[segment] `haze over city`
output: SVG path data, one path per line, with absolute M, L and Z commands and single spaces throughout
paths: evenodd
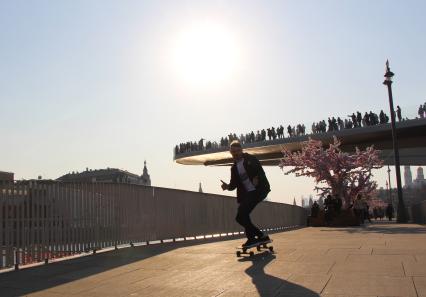
M 239 134 L 279 125 L 310 124 L 332 116 L 345 118 L 355 111 L 389 112 L 386 88 L 382 85 L 385 60 L 389 59 L 395 75 L 393 88 L 395 105 L 401 106 L 403 117 L 415 118 L 418 105 L 426 101 L 424 86 L 426 78 L 426 43 L 423 37 L 426 26 L 424 15 L 426 4 L 422 1 L 276 1 L 264 6 L 262 1 L 204 2 L 161 1 L 151 2 L 125 1 L 5 1 L 0 3 L 0 81 L 1 123 L 0 169 L 14 172 L 16 179 L 41 177 L 54 180 L 67 172 L 109 167 L 120 168 L 140 175 L 146 159 L 153 186 L 176 188 L 196 191 L 200 181 L 205 192 L 222 194 L 219 179 L 229 179 L 229 167 L 182 166 L 173 162 L 173 148 L 178 143 L 202 139 L 217 140 L 231 133 Z M 313 193 L 314 183 L 310 179 L 285 176 L 278 167 L 264 167 L 272 187 L 269 200 L 289 203 Z M 386 168 L 375 173 L 380 186 L 385 186 Z

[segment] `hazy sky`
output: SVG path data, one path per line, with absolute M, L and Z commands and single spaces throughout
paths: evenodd
M 15 172 L 15 178 L 56 178 L 68 172 L 94 168 L 117 167 L 141 174 L 145 158 L 154 185 L 192 190 L 197 190 L 200 180 L 206 192 L 221 193 L 219 179 L 229 178 L 229 168 L 186 166 L 173 163 L 173 146 L 178 143 L 203 138 L 217 140 L 230 132 L 243 133 L 281 124 L 311 123 L 331 116 L 345 116 L 355 111 L 388 111 L 387 91 L 383 85 L 384 63 L 388 57 L 395 75 L 394 92 L 395 103 L 403 107 L 403 115 L 412 117 L 416 114 L 418 105 L 426 100 L 426 30 L 426 1 L 143 1 L 0 1 L 0 170 Z M 266 168 L 272 187 L 271 200 L 291 203 L 295 198 L 312 193 L 313 181 L 283 175 L 279 167 Z M 383 170 L 376 175 L 380 185 L 384 185 L 385 175 Z

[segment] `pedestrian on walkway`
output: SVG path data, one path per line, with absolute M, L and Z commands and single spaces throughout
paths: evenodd
M 366 219 L 371 223 L 370 211 L 370 207 L 366 199 L 363 200 L 364 210 L 364 220 Z
M 362 199 L 362 195 L 360 194 L 358 194 L 353 206 L 354 210 L 354 213 L 357 219 L 359 224 L 363 224 L 364 222 L 364 205 Z
M 319 205 L 317 201 L 314 201 L 314 202 L 311 208 L 311 217 L 316 218 L 318 215 L 320 210 Z
M 394 209 L 392 203 L 389 203 L 386 208 L 386 216 L 388 217 L 389 221 L 393 221 L 392 220 L 394 213 Z
M 238 141 L 233 141 L 230 146 L 230 152 L 233 158 L 234 162 L 231 168 L 231 178 L 229 184 L 222 181 L 221 189 L 232 191 L 237 188 L 237 201 L 239 204 L 236 219 L 237 222 L 244 227 L 247 240 L 243 245 L 243 247 L 252 245 L 261 242 L 265 242 L 271 239 L 252 223 L 250 218 L 250 214 L 257 205 L 259 203 L 265 199 L 270 191 L 270 186 L 263 169 L 258 159 L 254 156 L 243 152 L 241 145 Z
M 333 197 L 329 194 L 326 198 L 324 202 L 325 208 L 324 207 L 325 213 L 325 221 L 327 226 L 330 226 L 335 214 L 335 206 Z

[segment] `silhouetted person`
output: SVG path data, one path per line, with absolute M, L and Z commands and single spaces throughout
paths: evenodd
M 334 204 L 334 209 L 336 213 L 340 213 L 342 206 L 342 201 L 339 196 L 340 195 L 335 195 L 334 198 L 333 202 Z
M 364 207 L 364 219 L 368 219 L 368 220 L 371 224 L 371 220 L 369 210 L 370 207 L 367 201 L 365 200 L 363 201 Z
M 362 195 L 360 194 L 358 194 L 356 199 L 354 202 L 353 207 L 354 213 L 357 219 L 359 224 L 363 224 L 364 222 L 364 204 L 362 200 Z
M 398 104 L 396 112 L 397 116 L 399 122 L 403 120 L 402 119 L 401 109 Z
M 392 203 L 389 203 L 386 208 L 386 216 L 388 217 L 389 221 L 391 221 L 393 217 L 394 213 L 394 209 Z
M 325 220 L 327 225 L 331 225 L 330 224 L 333 219 L 334 215 L 334 204 L 333 199 L 331 195 L 327 195 L 326 200 L 325 198 L 324 202 Z
M 290 137 L 294 136 L 292 135 L 293 133 L 292 132 L 292 128 L 289 124 L 287 127 L 287 129 L 289 137 Z
M 320 208 L 319 209 L 319 205 L 316 200 L 315 202 L 314 200 L 314 202 L 311 208 L 311 217 L 312 217 L 316 218 L 318 215 Z
M 357 123 L 360 128 L 361 126 L 362 120 L 362 116 L 361 112 L 357 111 L 356 120 Z
M 357 117 L 354 112 L 350 117 L 351 117 L 351 120 L 356 128 L 357 125 Z
M 231 178 L 229 184 L 222 181 L 221 189 L 231 191 L 237 188 L 237 201 L 239 204 L 236 219 L 237 222 L 244 227 L 247 240 L 243 245 L 243 247 L 259 242 L 270 240 L 268 236 L 260 231 L 251 221 L 250 214 L 257 205 L 259 203 L 266 198 L 270 190 L 270 186 L 263 169 L 258 159 L 251 155 L 243 152 L 241 145 L 238 141 L 233 141 L 230 146 L 230 152 L 233 158 L 234 162 L 231 168 Z
M 418 114 L 420 118 L 424 118 L 424 114 L 425 110 L 423 109 L 423 105 L 420 105 L 418 110 Z
M 370 124 L 369 115 L 366 111 L 363 118 L 364 127 L 365 126 L 369 126 Z

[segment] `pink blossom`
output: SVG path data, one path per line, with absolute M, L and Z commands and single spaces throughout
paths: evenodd
M 323 195 L 331 194 L 338 195 L 343 199 L 344 205 L 347 208 L 358 194 L 368 195 L 377 188 L 377 183 L 371 179 L 373 176 L 371 170 L 383 167 L 383 162 L 379 157 L 379 151 L 375 150 L 373 146 L 367 148 L 363 151 L 356 148 L 355 152 L 351 154 L 342 151 L 340 147 L 341 142 L 334 136 L 334 142 L 330 144 L 328 148 L 324 149 L 321 141 L 312 139 L 302 143 L 302 151 L 292 152 L 284 148 L 282 152 L 284 156 L 279 165 L 281 169 L 288 166 L 294 167 L 285 172 L 286 175 L 293 173 L 297 176 L 304 176 L 313 177 L 318 185 L 314 188 Z

